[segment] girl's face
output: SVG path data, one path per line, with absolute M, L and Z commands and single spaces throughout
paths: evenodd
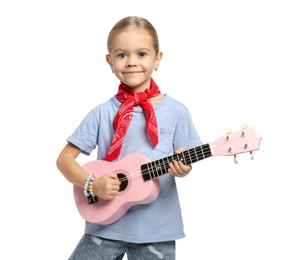
M 158 68 L 160 62 L 162 57 L 162 53 L 160 51 L 157 55 L 153 47 L 153 42 L 151 36 L 145 31 L 141 29 L 135 28 L 125 31 L 123 31 L 116 36 L 112 43 L 110 53 L 106 55 L 106 59 L 110 66 L 113 72 L 118 79 L 130 87 L 136 92 L 144 91 L 146 89 L 150 87 L 150 82 L 153 70 Z

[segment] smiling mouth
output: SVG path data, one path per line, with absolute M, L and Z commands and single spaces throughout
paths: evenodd
M 137 74 L 142 72 L 140 71 L 131 71 L 127 72 L 123 72 L 123 74 Z

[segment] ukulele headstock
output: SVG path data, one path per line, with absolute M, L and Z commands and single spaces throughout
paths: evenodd
M 261 138 L 251 127 L 247 127 L 244 123 L 241 127 L 243 129 L 233 133 L 230 129 L 226 129 L 226 134 L 210 144 L 212 155 L 220 155 L 229 156 L 234 155 L 234 162 L 236 163 L 238 162 L 236 156 L 238 154 L 250 152 L 250 158 L 253 159 L 253 154 L 252 152 L 259 149 Z

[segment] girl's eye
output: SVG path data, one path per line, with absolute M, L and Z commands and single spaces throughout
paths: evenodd
M 125 53 L 122 53 L 118 54 L 118 57 L 121 58 L 125 58 L 126 56 L 126 54 Z
M 139 52 L 139 56 L 142 57 L 146 56 L 147 55 L 146 52 Z

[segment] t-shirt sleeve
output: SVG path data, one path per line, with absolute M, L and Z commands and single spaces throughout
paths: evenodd
M 177 115 L 180 117 L 177 121 L 174 142 L 174 148 L 175 150 L 181 147 L 182 147 L 188 150 L 189 149 L 202 145 L 202 142 L 197 131 L 191 116 L 187 108 L 184 107 L 183 111 Z
M 98 131 L 98 122 L 95 110 L 91 110 L 85 117 L 76 129 L 67 139 L 67 141 L 78 147 L 81 151 L 83 153 L 87 155 L 90 155 L 92 151 L 96 148 L 97 143 Z

